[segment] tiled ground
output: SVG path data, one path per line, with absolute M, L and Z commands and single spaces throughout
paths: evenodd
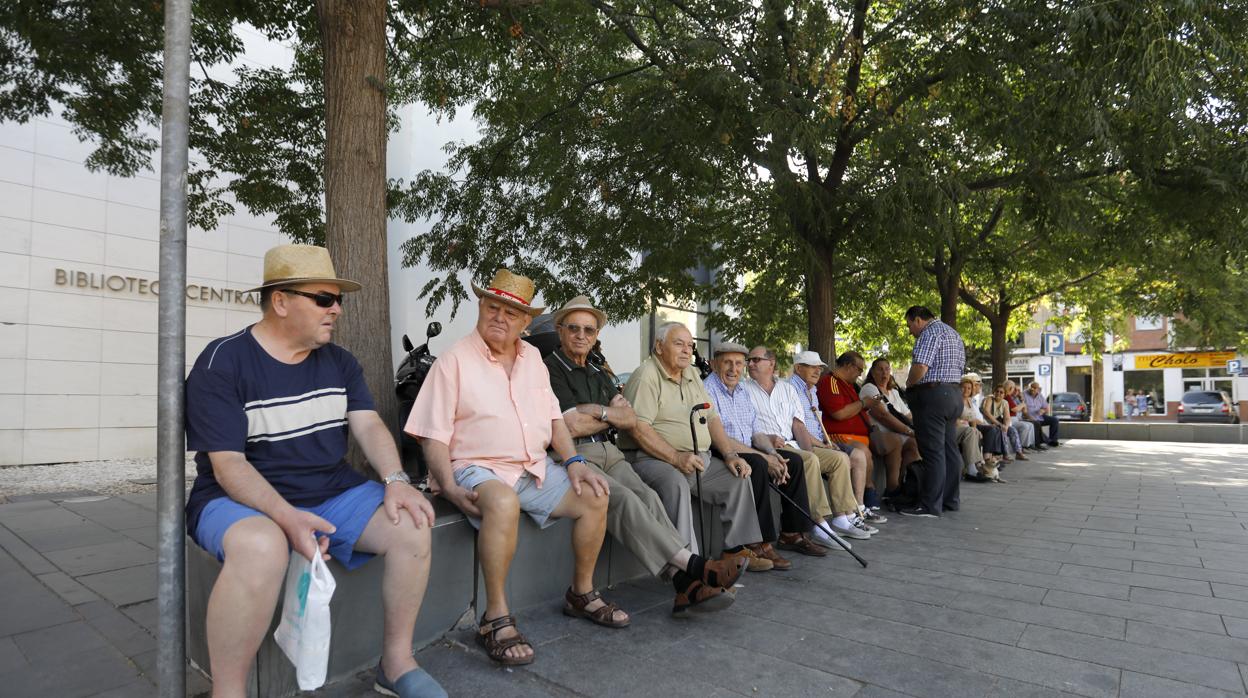
M 542 696 L 594 695 L 795 696 L 1243 696 L 1248 676 L 1248 446 L 1081 441 L 1013 465 L 1004 472 L 1009 485 L 963 484 L 963 510 L 936 520 L 891 519 L 877 538 L 855 547 L 871 564 L 863 571 L 846 555 L 798 559 L 792 572 L 747 575 L 732 611 L 683 622 L 668 617 L 669 592 L 655 581 L 627 584 L 609 594 L 634 614 L 633 628 L 614 632 L 562 617 L 556 604 L 519 613 L 522 630 L 537 644 L 538 660 L 533 666 L 508 671 L 493 666 L 463 632 L 421 652 L 418 658 L 455 695 Z M 149 497 L 87 501 L 31 501 L 0 504 L 0 693 L 6 695 L 151 695 L 155 645 L 153 516 Z M 371 696 L 371 676 L 322 688 L 317 696 Z M 191 676 L 191 691 L 205 691 L 203 679 Z

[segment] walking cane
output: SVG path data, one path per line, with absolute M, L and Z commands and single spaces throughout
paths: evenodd
M 709 558 L 710 552 L 706 542 L 707 533 L 702 504 L 701 469 L 695 469 L 695 478 L 697 486 L 699 502 L 698 511 L 700 530 L 701 554 Z M 693 406 L 690 412 L 689 421 L 691 432 L 694 453 L 699 454 L 696 428 L 694 422 L 694 417 L 700 410 L 709 409 L 711 405 L 705 402 Z M 699 423 L 706 424 L 705 415 L 699 418 Z
M 768 478 L 767 483 L 770 488 L 782 497 L 783 500 L 803 514 L 814 526 L 820 527 L 836 542 L 840 545 L 865 568 L 869 565 L 863 558 L 853 551 L 847 543 L 829 527 L 826 521 L 822 522 L 816 520 L 813 516 L 786 494 L 773 482 Z

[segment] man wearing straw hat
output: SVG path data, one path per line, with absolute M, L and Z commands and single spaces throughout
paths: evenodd
M 672 579 L 676 594 L 672 615 L 682 616 L 691 611 L 718 611 L 731 605 L 735 598 L 729 591 L 746 565 L 745 559 L 708 560 L 692 552 L 673 525 L 657 493 L 644 483 L 613 441 L 617 431 L 648 431 L 650 438 L 659 438 L 648 424 L 638 421 L 630 403 L 618 393 L 608 373 L 588 360 L 589 353 L 607 319 L 604 312 L 594 307 L 586 296 L 576 296 L 553 315 L 560 345 L 545 358 L 553 389 L 579 454 L 610 480 L 607 530 L 630 550 L 652 574 Z
M 520 511 L 526 512 L 543 529 L 559 518 L 573 518 L 572 544 L 575 555 L 574 580 L 565 595 L 564 612 L 610 628 L 624 628 L 631 622 L 627 613 L 602 598 L 593 586 L 593 573 L 605 532 L 610 486 L 575 450 L 538 349 L 520 340 L 523 330 L 545 309 L 531 305 L 536 289 L 529 278 L 500 269 L 486 288 L 472 286 L 479 300 L 476 329 L 437 358 L 413 407 L 404 431 L 421 439 L 435 490 L 462 510 L 479 532 L 478 542 L 486 593 L 486 608 L 479 625 L 478 639 L 493 660 L 507 666 L 529 664 L 535 659 L 533 645 L 518 632 L 505 595 L 506 578 L 515 550 Z M 552 447 L 559 461 L 546 455 Z
M 244 695 L 251 663 L 271 621 L 292 548 L 309 560 L 313 555 L 332 556 L 352 570 L 375 554 L 384 554 L 386 567 L 381 593 L 385 614 L 382 656 L 376 671 L 375 690 L 401 697 L 446 695 L 434 679 L 418 667 L 411 650 L 411 639 L 429 575 L 433 509 L 404 474 L 392 435 L 378 415 L 356 358 L 330 341 L 347 292 L 359 290 L 359 283 L 338 278 L 325 248 L 302 245 L 281 245 L 265 253 L 263 283 L 259 288 L 263 319 L 233 335 L 212 341 L 200 355 L 186 381 L 187 449 L 195 450 L 198 473 L 186 507 L 188 531 L 197 543 L 224 562 L 208 603 L 207 632 L 214 695 Z M 382 483 L 366 480 L 345 462 L 348 432 L 356 439 Z

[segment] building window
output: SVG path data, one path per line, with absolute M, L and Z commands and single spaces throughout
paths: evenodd
M 1134 396 L 1136 408 L 1132 413 L 1138 415 L 1165 415 L 1166 407 L 1164 399 L 1164 370 L 1136 370 L 1125 372 L 1124 381 L 1124 389 L 1128 395 Z M 1144 396 L 1142 401 L 1140 395 Z
M 1156 330 L 1160 330 L 1164 328 L 1164 318 L 1157 316 L 1149 317 L 1137 316 L 1135 319 L 1135 328 L 1137 331 Z

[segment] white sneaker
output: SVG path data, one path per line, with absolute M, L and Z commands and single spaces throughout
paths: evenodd
M 828 533 L 832 525 L 825 522 L 823 525 L 814 527 L 811 534 L 815 542 L 834 550 L 846 549 L 847 550 L 852 549 L 852 545 L 839 536 L 834 539 L 834 534 Z
M 859 530 L 866 532 L 869 536 L 879 532 L 878 529 L 866 523 L 860 515 L 856 515 L 850 519 L 853 526 Z
M 869 532 L 852 525 L 848 527 L 842 527 L 833 523 L 829 525 L 832 529 L 834 533 L 843 537 L 864 540 L 868 539 L 872 536 Z

